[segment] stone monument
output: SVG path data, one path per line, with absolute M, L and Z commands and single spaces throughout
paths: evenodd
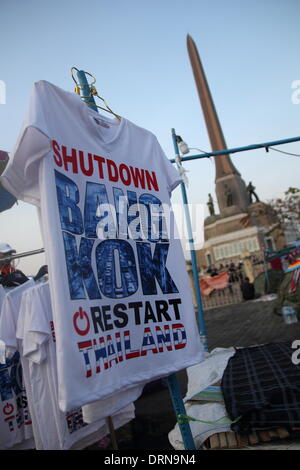
M 232 161 L 228 154 L 214 157 L 216 171 L 215 176 L 215 190 L 219 208 L 219 214 L 216 214 L 214 208 L 208 203 L 210 214 L 205 220 L 204 227 L 204 247 L 198 253 L 198 260 L 201 266 L 221 263 L 238 260 L 243 252 L 248 251 L 252 254 L 261 254 L 264 248 L 281 249 L 285 244 L 284 234 L 274 212 L 270 206 L 260 201 L 251 182 L 247 186 Z M 227 147 L 202 64 L 195 44 L 192 38 L 188 34 L 187 39 L 187 48 L 201 105 L 211 145 L 212 151 L 226 150 Z

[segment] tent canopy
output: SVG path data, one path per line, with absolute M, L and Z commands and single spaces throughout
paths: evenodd
M 274 293 L 277 293 L 278 288 L 283 279 L 284 275 L 283 271 L 270 269 L 265 272 L 260 273 L 256 277 L 254 281 L 254 286 L 256 295 L 262 295 Z

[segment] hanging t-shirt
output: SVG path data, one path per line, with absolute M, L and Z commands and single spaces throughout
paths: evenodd
M 8 291 L 3 302 L 3 309 L 2 313 L 0 317 L 0 339 L 4 341 L 6 346 L 6 352 L 8 357 L 10 357 L 17 351 L 22 352 L 18 350 L 20 345 L 18 342 L 16 335 L 17 326 L 22 296 L 25 291 L 35 285 L 34 279 L 30 279 L 25 283 Z
M 203 347 L 200 342 L 183 252 L 170 207 L 170 193 L 181 181 L 179 174 L 165 156 L 155 136 L 150 132 L 123 118 L 119 121 L 105 118 L 89 108 L 78 95 L 64 91 L 44 80 L 34 85 L 28 114 L 13 156 L 1 179 L 3 185 L 19 199 L 39 205 L 41 209 L 42 229 L 47 259 L 57 345 L 59 405 L 63 412 L 147 381 L 165 376 L 201 361 L 204 356 Z
M 28 404 L 27 390 L 24 384 L 22 367 L 20 359 L 20 349 L 16 339 L 16 326 L 19 313 L 22 296 L 25 291 L 34 285 L 34 281 L 30 280 L 20 286 L 8 291 L 5 296 L 2 306 L 0 318 L 0 340 L 4 342 L 6 347 L 6 363 L 0 365 L 0 396 L 1 400 L 0 411 L 0 448 L 4 449 L 19 448 L 25 449 L 35 447 L 33 436 L 32 419 Z
M 81 408 L 69 410 L 66 414 L 58 408 L 57 371 L 55 331 L 53 321 L 49 287 L 48 283 L 41 283 L 30 289 L 23 295 L 18 324 L 18 333 L 19 339 L 22 343 L 23 358 L 28 361 L 29 367 L 24 369 L 29 375 L 28 379 L 31 385 L 32 396 L 29 396 L 30 408 L 34 410 L 38 423 L 38 430 L 41 444 L 36 443 L 37 450 L 54 450 L 81 449 L 92 444 L 110 432 L 104 419 L 100 419 L 92 424 L 88 424 L 84 420 Z M 127 406 L 112 415 L 112 419 L 115 429 L 125 424 L 134 418 L 134 404 Z

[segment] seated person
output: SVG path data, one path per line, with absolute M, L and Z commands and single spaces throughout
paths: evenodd
M 244 281 L 241 283 L 241 287 L 242 295 L 244 300 L 251 300 L 255 298 L 255 291 L 254 286 L 250 281 L 248 277 L 245 277 Z

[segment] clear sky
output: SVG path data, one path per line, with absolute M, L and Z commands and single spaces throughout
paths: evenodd
M 192 147 L 210 151 L 210 146 L 186 48 L 186 35 L 190 34 L 198 47 L 228 147 L 233 147 L 293 137 L 300 135 L 300 105 L 292 102 L 292 83 L 300 79 L 299 34 L 300 0 L 185 0 L 91 0 L 87 2 L 76 0 L 0 0 L 0 79 L 6 84 L 6 104 L 0 104 L 0 149 L 12 151 L 25 113 L 32 84 L 41 79 L 48 80 L 66 90 L 74 90 L 70 72 L 72 66 L 91 72 L 97 79 L 97 90 L 117 113 L 154 133 L 168 157 L 172 158 L 174 154 L 171 136 L 171 127 Z M 261 199 L 265 201 L 281 195 L 290 186 L 300 187 L 300 158 L 261 150 L 232 155 L 232 159 L 246 182 L 252 181 Z M 21 203 L 0 215 L 0 241 L 10 242 L 19 252 L 43 247 L 39 230 L 35 207 Z M 214 162 L 206 159 L 185 163 L 189 179 L 189 203 L 206 205 L 208 193 L 214 193 Z M 19 265 L 27 275 L 34 273 L 43 262 L 43 254 L 21 260 Z M 300 142 L 278 147 L 282 150 L 300 154 Z M 176 189 L 173 196 L 174 204 L 181 201 L 180 189 Z M 203 237 L 199 230 L 197 241 Z

